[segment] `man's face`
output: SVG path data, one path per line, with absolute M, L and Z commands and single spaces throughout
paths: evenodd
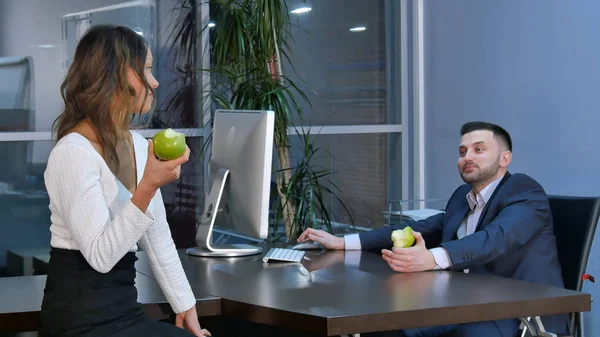
M 483 130 L 479 130 L 464 134 L 461 138 L 461 143 L 459 148 L 458 167 L 459 173 L 465 183 L 474 184 L 485 182 L 496 176 L 501 167 L 502 151 L 498 142 L 491 131 Z

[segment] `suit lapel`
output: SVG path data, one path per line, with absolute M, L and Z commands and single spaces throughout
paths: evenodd
M 484 221 L 488 213 L 488 211 L 492 204 L 495 204 L 494 201 L 496 195 L 506 181 L 507 181 L 511 174 L 508 171 L 495 189 L 490 198 L 484 207 L 484 208 L 480 216 L 477 224 L 475 228 L 475 232 L 479 229 L 481 225 Z
M 456 197 L 462 198 L 459 201 L 459 208 L 456 210 L 448 221 L 444 231 L 444 233 L 442 241 L 445 241 L 455 239 L 458 229 L 463 220 L 465 219 L 469 212 L 470 208 L 466 199 L 466 194 L 462 194 Z

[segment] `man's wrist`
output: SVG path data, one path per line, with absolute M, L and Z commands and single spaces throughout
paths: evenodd
M 345 250 L 345 238 L 343 237 L 338 237 L 338 246 L 340 250 Z
M 440 247 L 436 247 L 436 248 L 429 249 L 429 251 L 432 255 L 434 260 L 434 262 L 437 266 L 436 265 L 435 269 L 446 269 L 452 265 L 452 263 L 450 257 L 448 253 L 444 248 Z
M 346 250 L 362 250 L 359 234 L 347 234 L 343 236 L 344 243 L 343 241 L 343 249 Z
M 430 248 L 428 251 L 430 255 L 430 267 L 432 267 L 428 270 L 435 270 L 440 269 L 440 267 L 437 263 L 435 259 L 434 253 L 433 253 Z

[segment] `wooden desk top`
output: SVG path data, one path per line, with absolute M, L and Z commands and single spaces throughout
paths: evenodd
M 35 331 L 39 326 L 39 318 L 46 280 L 46 275 L 29 276 L 0 278 L 0 332 L 12 332 Z M 137 272 L 136 281 L 136 287 L 138 291 L 138 301 L 143 304 L 144 310 L 149 316 L 158 319 L 168 318 L 172 311 L 158 283 L 152 278 Z M 197 310 L 200 316 L 221 315 L 221 302 L 219 298 L 194 291 L 197 298 Z
M 158 283 L 152 278 L 138 272 L 135 282 L 138 293 L 138 301 L 143 304 L 145 312 L 151 317 L 158 319 L 164 319 L 169 317 L 172 313 L 172 309 Z M 193 287 L 191 288 L 196 296 L 196 309 L 199 316 L 212 316 L 221 315 L 221 299 L 217 297 L 212 296 L 199 292 Z
M 46 280 L 46 276 L 25 276 L 21 277 L 12 277 L 0 278 L 0 332 L 14 332 L 31 331 L 36 330 L 39 325 L 39 317 L 44 288 Z
M 250 321 L 328 336 L 375 331 L 379 331 L 447 324 L 585 311 L 591 310 L 591 296 L 587 294 L 525 282 L 491 276 L 442 271 L 402 274 L 393 272 L 379 256 L 373 253 L 354 251 L 307 252 L 308 259 L 299 264 L 273 262 L 263 263 L 261 259 L 268 247 L 261 255 L 236 258 L 205 258 L 186 255 L 184 250 L 180 251 L 181 259 L 190 283 L 199 291 L 222 298 L 222 314 Z M 149 273 L 146 257 L 140 252 L 137 270 L 142 273 Z

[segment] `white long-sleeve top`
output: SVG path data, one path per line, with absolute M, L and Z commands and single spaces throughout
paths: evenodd
M 124 255 L 141 247 L 147 255 L 156 279 L 174 311 L 178 313 L 188 310 L 195 305 L 195 298 L 183 269 L 171 235 L 160 190 L 155 194 L 144 214 L 131 201 L 132 194 L 114 175 L 102 157 L 88 140 L 78 133 L 71 133 L 59 140 L 50 154 L 44 177 L 50 201 L 51 219 L 51 247 L 80 251 L 88 262 L 97 272 L 108 273 Z M 132 131 L 138 183 L 143 175 L 148 155 L 148 144 L 146 139 L 137 132 Z

